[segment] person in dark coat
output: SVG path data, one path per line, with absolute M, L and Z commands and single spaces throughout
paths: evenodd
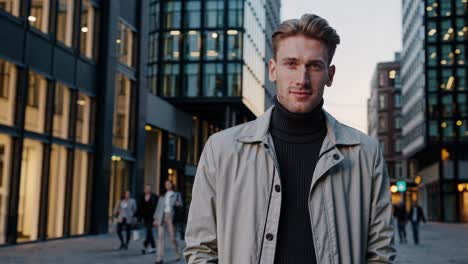
M 418 204 L 416 201 L 412 201 L 412 206 L 409 213 L 409 218 L 411 222 L 412 226 L 413 236 L 414 242 L 416 245 L 419 244 L 419 224 L 422 220 L 425 224 L 426 222 L 426 218 L 423 213 L 422 209 Z
M 146 184 L 144 188 L 144 193 L 138 201 L 138 212 L 137 214 L 139 222 L 142 222 L 145 228 L 146 232 L 146 237 L 143 244 L 142 254 L 151 253 L 156 253 L 155 246 L 155 240 L 153 236 L 153 215 L 156 209 L 158 201 L 158 196 L 152 192 L 152 185 Z M 148 248 L 149 245 L 152 248 Z
M 401 203 L 394 206 L 394 216 L 397 220 L 397 226 L 400 242 L 401 243 L 407 243 L 406 230 L 407 217 L 407 213 L 403 202 L 401 202 Z

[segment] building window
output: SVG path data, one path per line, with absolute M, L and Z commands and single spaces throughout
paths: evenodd
M 212 28 L 216 28 L 223 27 L 224 16 L 223 12 L 224 8 L 224 1 L 222 0 L 207 0 L 205 6 L 205 27 Z
M 70 223 L 70 235 L 80 235 L 86 233 L 85 226 L 86 228 L 86 217 L 88 209 L 87 205 L 88 189 L 88 180 L 90 177 L 89 173 L 92 171 L 89 167 L 88 161 L 90 160 L 87 152 L 76 149 L 74 155 L 74 160 L 72 198 L 71 212 Z
M 181 3 L 180 1 L 172 0 L 174 1 L 169 1 L 164 4 L 163 16 L 165 17 L 163 19 L 164 23 L 164 28 L 180 28 L 181 26 Z
M 31 131 L 39 133 L 44 133 L 46 99 L 47 83 L 46 79 L 38 74 L 31 71 L 29 73 L 29 79 L 27 92 L 25 124 L 25 129 Z
M 223 42 L 224 44 L 223 36 L 223 32 L 221 31 L 207 31 L 205 34 L 205 48 L 206 52 L 204 58 L 208 60 L 215 60 L 222 59 L 223 57 Z
M 65 200 L 65 192 L 67 168 L 67 149 L 63 146 L 52 144 L 50 160 L 50 172 L 48 190 L 48 201 L 47 236 L 48 239 L 62 237 L 63 235 Z
M 81 13 L 80 39 L 80 50 L 81 54 L 91 59 L 96 59 L 98 51 L 98 35 L 99 17 L 98 9 L 91 4 L 90 0 L 82 0 Z
M 12 146 L 11 137 L 0 133 L 0 244 L 4 244 L 6 241 L 6 235 L 7 231 L 6 229 L 7 225 L 8 213 L 9 189 L 10 181 L 11 166 L 12 150 Z
M 430 92 L 434 92 L 438 90 L 439 88 L 437 77 L 437 71 L 435 70 L 428 70 L 427 73 L 427 77 L 428 81 L 427 85 L 429 93 Z
M 379 110 L 385 110 L 386 108 L 386 99 L 385 94 L 380 94 L 379 97 L 379 103 L 378 101 Z
M 400 139 L 396 139 L 395 142 L 395 152 L 397 152 L 397 153 L 401 152 L 401 141 Z
M 396 162 L 395 165 L 395 178 L 399 179 L 403 177 L 403 168 L 401 162 Z
M 242 42 L 243 44 L 242 32 L 238 32 L 237 30 L 229 30 L 227 31 L 228 51 L 228 59 L 233 60 L 238 59 L 242 59 Z
M 385 73 L 381 72 L 379 74 L 379 87 L 383 87 L 385 86 L 385 82 L 386 78 Z
M 468 141 L 468 119 L 463 119 L 465 120 L 459 120 L 457 126 L 458 126 L 459 136 L 462 141 Z
M 394 121 L 394 125 L 396 129 L 401 129 L 401 117 L 395 117 Z
M 433 120 L 432 120 L 430 121 L 429 122 L 429 131 L 428 131 L 430 139 L 434 140 L 438 140 L 439 138 L 439 134 L 438 130 L 439 126 L 437 121 Z
M 179 60 L 180 58 L 180 51 L 179 46 L 181 34 L 179 30 L 175 30 L 168 32 L 164 33 L 164 37 L 163 41 L 164 45 L 164 57 L 162 57 L 166 60 Z
M 43 158 L 43 145 L 38 141 L 28 139 L 24 139 L 23 149 L 21 163 L 21 170 L 19 196 L 17 226 L 17 242 L 21 242 L 34 241 L 38 239 L 39 213 L 40 206 L 39 205 L 41 190 L 41 186 Z
M 442 77 L 442 82 L 440 86 L 441 89 L 444 89 L 448 91 L 452 91 L 454 89 L 455 85 L 455 78 L 454 78 L 452 70 L 447 69 L 443 69 L 445 70 L 442 70 L 442 74 L 441 79 Z
M 466 91 L 466 69 L 462 68 L 458 68 L 456 72 L 457 74 L 457 89 L 460 91 Z
M 429 94 L 428 97 L 428 114 L 429 118 L 433 119 L 437 119 L 439 115 L 438 114 L 438 102 L 437 95 L 435 94 Z
M 53 129 L 53 136 L 65 139 L 69 138 L 68 137 L 69 118 L 70 108 L 70 97 L 71 95 L 70 90 L 67 86 L 57 83 L 55 90 L 54 106 Z
M 15 16 L 19 16 L 20 4 L 20 0 L 4 0 L 0 1 L 0 10 L 3 10 Z
M 14 115 L 15 111 L 16 99 L 17 73 L 16 66 L 4 60 L 0 59 L 0 123 L 6 125 L 14 125 Z
M 446 45 L 442 45 L 441 55 L 441 59 L 440 64 L 444 66 L 447 65 L 453 65 L 455 61 L 454 51 L 452 50 L 452 46 L 448 44 L 444 44 Z
M 460 44 L 456 46 L 455 53 L 457 56 L 457 64 L 460 65 L 465 65 L 465 46 Z
M 426 29 L 427 31 L 427 39 L 429 43 L 435 43 L 437 40 L 437 27 L 436 23 L 431 21 L 432 22 L 428 22 L 427 25 Z
M 227 96 L 241 96 L 242 71 L 242 64 L 238 63 L 229 63 L 227 69 Z
M 148 67 L 148 75 L 149 73 L 148 80 L 149 90 L 152 94 L 157 96 L 158 94 L 157 89 L 158 73 L 158 69 L 157 65 L 151 65 L 149 66 Z
M 189 63 L 191 64 L 186 64 L 184 67 L 184 95 L 188 97 L 194 97 L 199 96 L 198 89 L 200 82 L 200 65 L 197 63 Z
M 440 24 L 441 28 L 440 37 L 443 42 L 451 42 L 453 41 L 455 36 L 455 32 L 452 26 L 451 20 L 447 19 L 446 20 L 442 20 L 442 21 Z M 445 2 L 447 1 L 443 1 L 441 2 Z
M 158 59 L 159 49 L 159 34 L 155 33 L 153 33 L 149 35 L 149 48 L 148 52 L 149 54 L 148 59 L 148 63 L 157 63 Z
M 231 0 L 230 2 L 229 0 L 228 19 L 228 26 L 231 27 L 242 27 L 243 23 L 243 1 L 241 0 Z
M 394 97 L 395 103 L 394 101 L 395 107 L 401 107 L 401 95 L 399 94 L 395 94 Z
M 180 68 L 179 64 L 166 64 L 163 68 L 162 79 L 163 77 L 163 82 L 162 89 L 163 87 L 162 96 L 168 97 L 171 97 L 180 96 Z
M 454 113 L 453 96 L 450 94 L 444 94 L 442 97 L 442 117 L 452 117 Z
M 116 79 L 116 84 L 114 108 L 113 143 L 115 147 L 127 150 L 133 150 L 133 125 L 134 107 L 133 84 L 127 77 L 120 73 L 118 73 Z
M 76 102 L 77 106 L 77 112 L 76 135 L 76 141 L 83 144 L 92 144 L 93 139 L 92 134 L 93 136 L 94 122 L 94 100 L 89 96 L 83 93 L 79 92 L 78 94 L 78 98 Z
M 463 117 L 467 117 L 468 116 L 467 107 L 467 96 L 468 95 L 459 93 L 457 97 L 457 102 L 458 112 L 459 116 Z
M 452 13 L 451 12 L 452 8 L 451 1 L 439 1 L 440 3 L 440 12 L 441 16 L 451 16 Z
M 455 1 L 456 5 L 456 14 L 459 15 L 465 15 L 467 13 L 468 9 L 468 1 L 464 0 L 457 0 Z
M 223 95 L 223 65 L 220 63 L 212 64 L 214 63 L 208 63 L 210 64 L 205 64 L 204 81 L 203 92 L 203 96 L 212 97 L 222 97 Z
M 190 60 L 199 60 L 200 58 L 201 44 L 201 35 L 199 31 L 191 30 L 190 30 L 186 39 L 185 46 L 185 59 Z
M 185 27 L 188 28 L 200 28 L 201 24 L 201 2 L 198 0 L 190 0 L 186 2 L 185 11 Z
M 441 126 L 442 128 L 442 140 L 447 140 L 449 141 L 454 139 L 455 133 L 454 135 L 454 130 L 453 121 L 449 120 L 442 120 Z
M 30 13 L 28 20 L 30 25 L 40 30 L 45 33 L 48 33 L 49 29 L 49 22 L 48 17 L 49 19 L 50 5 L 50 0 L 32 0 L 31 2 Z
M 159 1 L 154 2 L 153 0 L 151 3 L 150 1 L 149 18 L 149 32 L 152 32 L 158 30 L 160 27 L 160 20 L 159 22 L 160 14 L 160 5 Z
M 74 0 L 59 0 L 57 4 L 57 30 L 56 34 L 57 40 L 63 43 L 68 46 L 72 45 L 73 26 L 73 22 L 74 16 L 73 17 L 74 4 Z
M 468 40 L 468 28 L 464 18 L 457 18 L 456 20 L 456 24 L 457 40 L 459 41 L 463 41 Z
M 119 22 L 117 38 L 116 42 L 118 46 L 118 54 L 119 62 L 129 67 L 135 67 L 136 42 L 136 39 L 133 31 L 128 26 L 121 22 Z
M 387 130 L 386 119 L 385 117 L 381 116 L 379 118 L 379 132 L 383 132 Z
M 437 65 L 439 61 L 437 54 L 437 51 L 436 46 L 432 45 L 428 46 L 428 66 L 437 66 Z
M 427 16 L 430 17 L 437 17 L 437 12 L 439 7 L 437 1 L 437 0 L 427 0 L 427 6 L 426 8 L 427 12 Z

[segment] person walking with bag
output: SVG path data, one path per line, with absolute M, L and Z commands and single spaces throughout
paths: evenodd
M 145 228 L 146 232 L 146 237 L 143 244 L 142 254 L 151 253 L 156 253 L 155 246 L 155 241 L 153 235 L 153 215 L 156 209 L 157 204 L 158 200 L 158 196 L 151 191 L 151 185 L 146 184 L 144 188 L 144 193 L 141 197 L 138 202 L 138 212 L 137 214 L 139 222 L 142 222 Z M 149 245 L 152 248 L 148 248 Z
M 126 190 L 122 198 L 117 203 L 114 209 L 114 215 L 117 219 L 117 233 L 121 244 L 120 245 L 119 250 L 128 249 L 128 245 L 130 240 L 131 230 L 131 226 L 135 222 L 133 221 L 137 208 L 135 200 L 131 198 L 131 194 L 129 190 Z M 126 232 L 126 239 L 124 240 L 122 232 L 124 228 Z
M 153 217 L 154 219 L 154 225 L 158 227 L 158 244 L 156 264 L 162 264 L 164 257 L 165 240 L 164 236 L 166 227 L 169 232 L 169 235 L 176 254 L 177 262 L 181 257 L 175 236 L 174 225 L 173 223 L 174 219 L 175 206 L 180 207 L 182 206 L 182 199 L 180 193 L 174 191 L 174 185 L 170 180 L 166 180 L 165 185 L 166 192 L 160 197 L 156 210 Z

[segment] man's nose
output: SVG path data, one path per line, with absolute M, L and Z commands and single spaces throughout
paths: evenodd
M 306 89 L 308 89 L 310 85 L 310 74 L 307 69 L 306 67 L 301 67 L 298 71 L 296 77 L 296 85 L 300 86 Z

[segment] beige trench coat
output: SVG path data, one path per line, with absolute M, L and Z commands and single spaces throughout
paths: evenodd
M 210 137 L 204 149 L 198 165 L 193 191 L 186 233 L 185 258 L 188 264 L 203 263 L 242 264 L 250 263 L 272 264 L 274 260 L 281 201 L 281 182 L 272 139 L 268 131 L 272 107 L 254 121 L 219 132 Z M 385 163 L 377 141 L 358 131 L 340 123 L 325 111 L 327 134 L 322 145 L 310 188 L 309 201 L 309 212 L 314 244 L 310 249 L 315 251 L 318 264 L 332 263 L 336 264 L 355 263 L 393 263 L 396 253 L 393 243 L 394 230 L 391 221 L 391 197 Z

